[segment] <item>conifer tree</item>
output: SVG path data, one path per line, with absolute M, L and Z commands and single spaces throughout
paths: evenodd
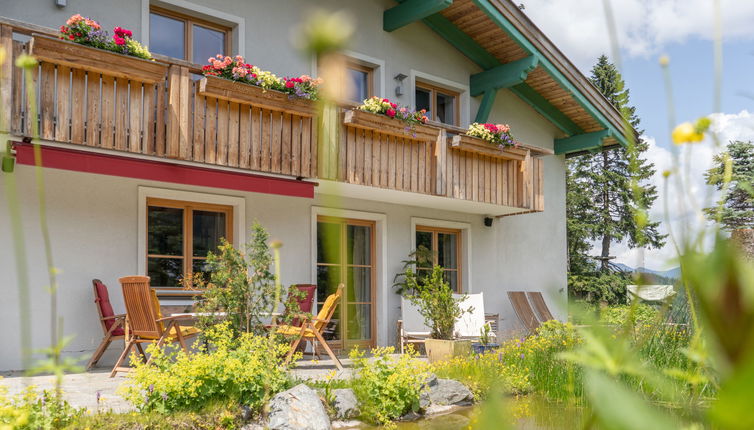
M 704 209 L 707 216 L 714 221 L 719 220 L 726 230 L 732 230 L 744 228 L 754 228 L 754 171 L 754 144 L 750 142 L 734 141 L 728 144 L 726 152 L 713 156 L 713 166 L 707 171 L 705 176 L 708 184 L 715 186 L 717 190 L 722 190 L 725 182 L 725 170 L 726 160 L 730 159 L 731 165 L 730 178 L 725 192 L 716 206 Z
M 595 270 L 594 264 L 589 264 L 590 241 L 597 241 L 599 245 L 599 272 L 608 272 L 611 246 L 625 240 L 630 247 L 641 247 L 658 248 L 664 245 L 665 236 L 658 232 L 659 222 L 637 222 L 636 210 L 642 208 L 648 211 L 658 196 L 656 187 L 648 183 L 655 171 L 654 165 L 643 157 L 649 145 L 644 139 L 638 138 L 631 148 L 616 147 L 596 153 L 572 157 L 567 162 L 567 205 L 569 244 L 569 271 L 576 274 Z M 619 72 L 606 56 L 602 55 L 592 69 L 590 80 L 615 107 L 620 110 L 631 126 L 641 134 L 639 118 L 630 102 L 629 92 Z

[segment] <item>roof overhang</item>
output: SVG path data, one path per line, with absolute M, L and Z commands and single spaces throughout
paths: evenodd
M 413 21 L 422 21 L 481 68 L 482 72 L 472 75 L 469 85 L 473 96 L 483 96 L 475 121 L 486 121 L 498 90 L 505 87 L 530 105 L 562 132 L 562 138 L 556 140 L 555 149 L 557 154 L 569 154 L 599 150 L 617 145 L 626 146 L 630 140 L 637 139 L 636 131 L 626 124 L 621 114 L 511 0 L 428 0 L 424 3 L 413 0 L 397 0 L 400 4 L 386 11 L 385 16 L 391 15 L 392 23 L 384 22 L 384 26 L 392 31 Z

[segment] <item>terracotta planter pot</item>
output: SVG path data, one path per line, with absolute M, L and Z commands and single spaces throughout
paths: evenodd
M 471 346 L 472 342 L 469 340 L 451 340 L 425 339 L 425 347 L 428 359 L 430 363 L 434 363 L 451 359 L 458 356 L 467 356 L 471 354 Z

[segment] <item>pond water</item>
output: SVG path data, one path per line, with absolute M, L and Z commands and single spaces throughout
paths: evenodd
M 522 397 L 505 399 L 499 406 L 501 419 L 508 418 L 513 429 L 522 430 L 543 430 L 581 428 L 584 411 L 579 407 L 550 402 L 535 396 Z M 451 413 L 417 421 L 397 424 L 399 430 L 456 430 L 467 429 L 481 411 L 481 408 L 495 407 L 495 404 L 485 403 L 477 406 L 460 409 Z M 499 426 L 489 426 L 489 430 L 506 427 L 502 422 Z M 377 429 L 374 427 L 366 427 L 364 428 Z

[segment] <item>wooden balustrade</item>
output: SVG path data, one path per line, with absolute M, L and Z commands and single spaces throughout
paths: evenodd
M 0 119 L 0 128 L 20 136 L 33 136 L 35 127 L 41 139 L 52 141 L 299 177 L 328 179 L 347 183 L 519 208 L 526 211 L 544 211 L 542 159 L 535 157 L 547 152 L 528 147 L 508 151 L 504 154 L 435 124 L 407 128 L 402 122 L 365 112 L 335 108 L 319 111 L 314 103 L 307 100 L 289 100 L 286 95 L 215 78 L 202 78 L 191 73 L 192 67 L 184 63 L 147 62 L 65 42 L 63 51 L 50 50 L 59 41 L 37 36 L 26 42 L 11 39 L 15 27 L 0 19 L 0 46 L 12 51 L 12 61 L 7 61 L 0 71 L 0 97 L 6 111 Z M 40 64 L 33 71 L 29 89 L 20 69 L 10 66 L 20 54 L 30 52 L 39 54 Z M 34 117 L 27 94 L 33 94 L 39 111 Z M 108 61 L 99 68 L 98 54 Z M 331 126 L 322 128 L 320 122 Z

